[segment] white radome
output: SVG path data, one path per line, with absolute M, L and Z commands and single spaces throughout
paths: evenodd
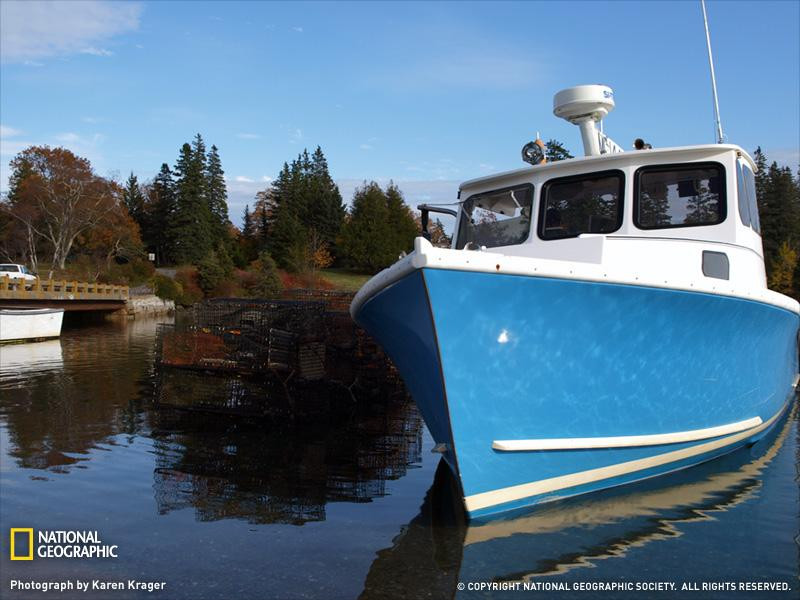
M 555 94 L 553 111 L 556 116 L 572 122 L 584 119 L 588 117 L 596 121 L 602 120 L 615 106 L 613 89 L 605 85 L 595 84 L 576 86 L 562 90 Z

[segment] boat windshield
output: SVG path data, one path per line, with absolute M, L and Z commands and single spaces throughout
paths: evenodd
M 12 264 L 0 264 L 0 271 L 7 272 L 19 272 L 19 268 L 18 265 Z
M 531 223 L 531 211 L 533 196 L 533 185 L 525 184 L 519 186 L 492 191 L 471 196 L 463 202 L 457 237 L 457 249 L 468 247 L 472 248 L 483 247 L 489 248 L 519 244 L 525 241 L 529 235 Z

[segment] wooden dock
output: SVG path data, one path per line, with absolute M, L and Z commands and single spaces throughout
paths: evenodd
M 84 282 L 61 280 L 45 280 L 25 281 L 4 276 L 0 280 L 0 308 L 63 308 L 67 311 L 112 311 L 124 308 L 129 298 L 129 287 L 125 286 L 92 282 Z

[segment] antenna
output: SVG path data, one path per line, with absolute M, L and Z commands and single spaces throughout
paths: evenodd
M 704 0 L 700 0 L 702 9 L 707 45 L 709 63 L 710 69 L 714 110 L 715 123 L 717 138 L 717 143 L 723 143 L 723 132 L 721 122 L 716 84 L 709 29 L 705 4 Z

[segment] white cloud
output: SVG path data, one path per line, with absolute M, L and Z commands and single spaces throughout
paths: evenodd
M 33 142 L 17 139 L 10 139 L 22 135 L 24 132 L 15 128 L 0 124 L 0 156 L 5 157 L 12 157 L 33 144 Z M 0 186 L 5 186 L 7 177 L 3 177 L 0 181 Z M 4 160 L 0 168 L 4 168 L 6 161 Z
M 95 46 L 98 42 L 108 40 L 115 36 L 138 28 L 142 6 L 138 3 L 95 1 L 64 2 L 52 1 L 0 2 L 0 52 L 3 62 L 18 62 L 30 64 L 32 59 L 79 53 L 106 55 L 111 51 Z
M 251 133 L 238 133 L 236 138 L 243 139 L 258 139 L 261 137 L 259 134 Z
M 304 31 L 302 27 L 299 27 L 295 26 L 297 27 L 292 27 L 292 30 L 296 32 L 301 33 Z
M 261 177 L 261 181 L 267 183 L 269 183 L 273 181 L 273 178 L 265 175 Z
M 7 137 L 13 137 L 21 134 L 22 131 L 0 124 L 0 137 L 4 138 Z
M 64 133 L 56 135 L 56 140 L 66 143 L 74 143 L 80 141 L 81 139 L 79 135 L 75 133 L 71 132 L 66 132 L 68 133 Z
M 89 124 L 96 124 L 101 123 L 104 119 L 100 117 L 96 117 L 86 116 L 81 118 L 82 121 Z
M 234 179 L 235 182 L 240 183 L 254 183 L 254 180 L 248 177 L 244 176 L 236 176 Z
M 112 51 L 102 48 L 98 48 L 91 46 L 83 48 L 78 53 L 106 57 L 114 55 Z
M 293 143 L 298 143 L 302 141 L 303 137 L 303 133 L 301 129 L 297 128 L 291 132 L 289 142 L 295 144 Z
M 63 145 L 78 155 L 87 158 L 93 163 L 97 163 L 102 162 L 103 158 L 99 151 L 100 148 L 106 139 L 106 136 L 100 133 L 94 133 L 90 135 L 83 135 L 73 132 L 66 132 L 54 136 L 55 142 L 44 142 L 53 145 Z
M 361 144 L 359 147 L 360 149 L 365 150 L 372 150 L 373 148 L 373 146 L 369 144 Z

